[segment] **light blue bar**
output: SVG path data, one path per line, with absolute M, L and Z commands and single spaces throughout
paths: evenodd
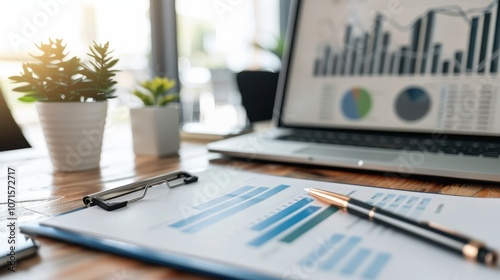
M 399 195 L 396 199 L 396 200 L 391 203 L 388 208 L 388 210 L 395 212 L 396 210 L 407 197 L 406 195 Z
M 391 255 L 387 253 L 379 253 L 375 258 L 369 265 L 362 275 L 363 279 L 376 279 L 391 257 Z
M 178 228 L 191 224 L 211 215 L 218 212 L 230 207 L 247 200 L 269 189 L 265 187 L 260 187 L 253 190 L 241 196 L 211 208 L 203 212 L 194 215 L 179 221 L 175 223 L 170 225 L 171 227 Z
M 372 205 L 380 199 L 384 194 L 382 193 L 377 193 L 371 197 L 367 202 L 368 204 Z
M 248 208 L 262 201 L 267 199 L 289 187 L 288 185 L 280 185 L 275 187 L 264 193 L 250 200 L 244 202 L 234 207 L 225 210 L 221 212 L 202 221 L 201 222 L 183 230 L 184 232 L 193 233 L 204 228 L 225 218 L 235 214 Z
M 415 204 L 419 199 L 418 197 L 410 197 L 402 207 L 399 212 L 399 214 L 404 215 L 405 215 L 412 209 Z
M 411 217 L 415 219 L 417 219 L 421 216 L 431 200 L 431 198 L 424 198 L 424 199 L 420 201 L 420 202 L 416 207 L 414 211 L 412 212 Z
M 244 186 L 244 187 L 232 192 L 219 197 L 196 206 L 195 209 L 200 210 L 204 210 L 218 204 L 223 202 L 240 195 L 254 188 L 255 187 L 249 186 Z
M 314 199 L 307 197 L 300 200 L 288 207 L 278 212 L 266 219 L 258 223 L 251 228 L 254 230 L 260 231 L 262 230 L 284 218 L 294 212 L 313 201 L 314 201 Z
M 310 206 L 305 209 L 290 218 L 274 228 L 257 238 L 247 244 L 254 247 L 259 247 L 272 239 L 278 235 L 306 218 L 321 208 L 317 206 Z
M 361 238 L 357 236 L 352 236 L 331 256 L 319 267 L 323 270 L 331 270 L 361 241 Z
M 387 194 L 380 202 L 376 204 L 376 206 L 381 208 L 385 207 L 385 205 L 391 201 L 395 196 L 394 194 Z
M 302 267 L 306 268 L 310 268 L 314 266 L 323 256 L 327 254 L 328 250 L 329 250 L 341 241 L 344 237 L 344 235 L 340 234 L 334 234 L 321 246 L 312 251 L 311 253 L 302 260 L 300 261 L 299 265 Z
M 341 274 L 347 275 L 351 275 L 356 272 L 356 270 L 360 267 L 370 254 L 371 254 L 372 250 L 365 248 L 361 248 L 361 249 L 356 252 L 356 253 L 341 270 Z

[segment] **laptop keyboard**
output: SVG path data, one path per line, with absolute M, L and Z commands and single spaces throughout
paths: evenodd
M 422 138 L 406 137 L 399 137 L 383 135 L 366 134 L 343 132 L 336 132 L 301 130 L 296 130 L 293 134 L 280 137 L 277 139 L 284 140 L 343 145 L 368 147 L 400 150 L 419 151 L 434 153 L 440 153 L 456 155 L 462 154 L 472 156 L 480 156 L 494 158 L 500 157 L 500 143 L 478 142 Z

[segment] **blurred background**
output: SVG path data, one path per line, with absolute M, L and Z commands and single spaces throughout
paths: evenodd
M 36 44 L 51 38 L 62 38 L 67 44 L 67 49 L 70 53 L 84 59 L 89 46 L 94 41 L 101 43 L 109 41 L 115 57 L 121 59 L 116 68 L 120 70 L 117 76 L 117 98 L 110 101 L 109 122 L 128 122 L 128 108 L 141 105 L 131 93 L 138 82 L 156 75 L 167 76 L 179 80 L 183 122 L 200 121 L 215 123 L 241 121 L 244 116 L 241 104 L 241 97 L 236 84 L 235 74 L 245 70 L 279 71 L 280 59 L 290 0 L 137 0 L 131 1 L 103 0 L 5 0 L 0 2 L 0 35 L 0 83 L 15 120 L 22 126 L 38 123 L 38 119 L 34 104 L 23 104 L 16 99 L 22 95 L 12 92 L 13 85 L 7 78 L 20 72 L 22 62 L 30 59 L 29 53 L 37 53 Z

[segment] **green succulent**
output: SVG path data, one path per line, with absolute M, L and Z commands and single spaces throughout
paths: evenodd
M 145 106 L 165 106 L 171 102 L 179 100 L 179 95 L 176 93 L 168 93 L 176 84 L 175 80 L 170 79 L 165 77 L 155 77 L 151 79 L 143 81 L 139 89 L 133 91 L 133 94 L 141 99 Z
M 43 53 L 40 55 L 30 55 L 36 60 L 33 62 L 26 62 L 22 64 L 22 73 L 18 76 L 14 76 L 8 77 L 15 83 L 23 83 L 24 85 L 14 88 L 14 91 L 26 94 L 18 100 L 26 102 L 42 101 L 43 102 L 82 102 L 106 100 L 114 97 L 115 88 L 113 88 L 116 83 L 113 79 L 117 70 L 111 69 L 119 61 L 109 56 L 109 42 L 103 45 L 98 44 L 94 42 L 94 45 L 89 47 L 90 53 L 86 54 L 92 59 L 87 63 L 83 63 L 78 57 L 74 56 L 69 58 L 66 50 L 66 46 L 61 39 L 52 40 L 50 38 L 48 43 L 42 43 L 36 46 Z

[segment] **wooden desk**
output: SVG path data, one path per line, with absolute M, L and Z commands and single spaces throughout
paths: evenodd
M 425 179 L 390 178 L 379 174 L 358 172 L 327 168 L 296 166 L 224 159 L 221 155 L 208 153 L 203 142 L 183 142 L 178 157 L 158 159 L 147 157 L 135 157 L 126 134 L 121 140 L 104 146 L 100 169 L 81 173 L 53 173 L 46 152 L 37 150 L 21 150 L 0 153 L 0 176 L 4 186 L 0 192 L 2 197 L 0 206 L 2 221 L 6 221 L 7 211 L 5 202 L 7 165 L 16 166 L 18 171 L 17 210 L 21 223 L 50 216 L 83 206 L 82 199 L 83 195 L 122 185 L 139 179 L 153 176 L 179 169 L 192 170 L 213 165 L 237 167 L 251 171 L 275 175 L 368 185 L 409 190 L 466 196 L 485 197 L 500 197 L 500 188 L 499 184 L 477 183 L 454 183 Z M 40 238 L 42 246 L 38 256 L 18 263 L 16 272 L 12 273 L 3 267 L 0 276 L 15 279 L 115 279 L 119 280 L 138 279 L 162 279 L 166 278 L 185 279 L 205 279 L 205 278 L 154 265 L 45 238 Z

